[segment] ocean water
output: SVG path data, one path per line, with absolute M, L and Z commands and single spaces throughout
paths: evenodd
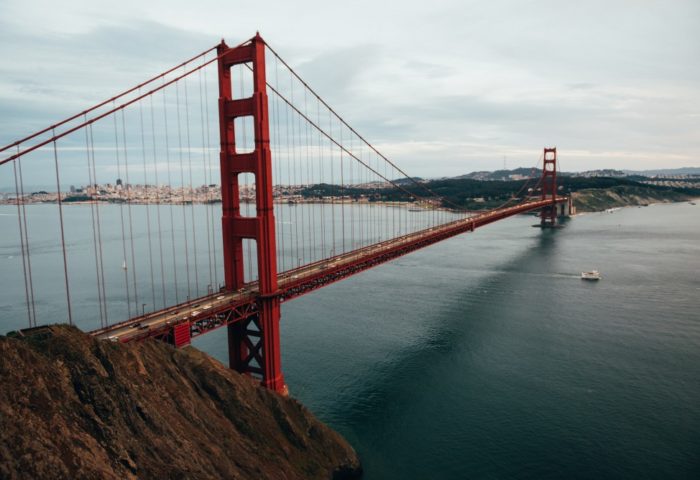
M 700 206 L 676 203 L 574 217 L 560 229 L 541 231 L 531 216 L 515 217 L 429 247 L 282 305 L 282 362 L 290 392 L 326 423 L 344 435 L 361 455 L 368 479 L 630 478 L 700 479 Z M 7 233 L 17 221 L 10 210 L 1 210 L 0 224 L 5 230 L 0 239 L 0 314 L 4 331 L 27 324 L 15 236 Z M 57 263 L 55 240 L 42 235 L 42 224 L 48 229 L 51 206 L 32 206 L 32 232 L 36 241 L 35 270 L 45 262 Z M 55 288 L 40 301 L 40 312 L 60 311 L 64 300 L 60 275 L 40 280 Z M 194 341 L 196 346 L 225 361 L 227 345 L 224 331 L 216 331 Z M 69 250 L 90 265 L 92 238 L 75 229 L 69 233 Z M 94 296 L 86 287 L 83 296 L 76 293 L 77 311 L 90 326 L 94 326 Z M 120 252 L 111 256 L 107 282 L 117 286 L 122 278 Z M 94 289 L 94 265 L 71 278 L 77 293 L 82 282 Z M 71 205 L 72 221 L 90 223 L 89 209 Z M 581 270 L 600 269 L 603 279 L 596 283 L 579 280 Z M 108 234 L 113 249 L 122 247 L 113 221 Z M 116 297 L 110 307 L 115 316 L 123 313 Z M 207 253 L 201 252 L 200 265 L 207 264 Z
M 531 227 L 533 217 L 512 218 L 412 254 L 284 305 L 282 326 L 283 366 L 291 393 L 352 443 L 365 463 L 366 479 L 539 479 L 700 478 L 700 206 L 679 204 L 621 209 L 612 214 L 593 214 L 574 217 L 562 229 L 546 231 Z M 225 360 L 226 345 L 223 333 L 199 339 L 196 345 Z M 597 283 L 581 281 L 581 270 L 600 269 L 603 279 Z

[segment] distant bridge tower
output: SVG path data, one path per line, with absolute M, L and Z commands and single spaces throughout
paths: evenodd
M 218 47 L 219 111 L 221 148 L 220 154 L 222 205 L 223 213 L 222 220 L 225 287 L 232 292 L 244 286 L 243 239 L 251 239 L 257 242 L 257 267 L 259 282 L 259 299 L 257 303 L 257 314 L 228 325 L 229 358 L 230 367 L 242 373 L 253 374 L 261 378 L 263 385 L 280 393 L 287 392 L 281 369 L 279 325 L 280 317 L 280 299 L 278 295 L 275 233 L 269 123 L 265 67 L 265 43 L 258 33 L 248 44 L 230 49 L 223 41 Z M 247 98 L 232 99 L 231 66 L 245 64 L 251 65 L 253 78 L 253 95 Z M 255 175 L 256 217 L 241 217 L 240 205 L 239 174 L 250 173 Z M 237 153 L 235 140 L 234 120 L 240 117 L 252 117 L 255 149 L 249 153 Z
M 555 226 L 557 218 L 557 205 L 556 201 L 557 193 L 557 157 L 556 148 L 544 148 L 543 166 L 541 192 L 541 200 L 550 200 L 551 204 L 543 208 L 540 213 L 541 227 L 545 228 Z

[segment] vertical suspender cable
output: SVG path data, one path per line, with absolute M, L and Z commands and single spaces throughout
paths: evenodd
M 161 213 L 160 186 L 158 174 L 158 168 L 156 142 L 155 123 L 155 114 L 153 96 L 149 96 L 151 128 L 151 139 L 153 154 L 154 177 L 156 193 L 156 213 L 158 237 L 160 267 L 161 283 L 163 308 L 167 307 L 165 281 L 165 267 L 163 250 L 162 225 Z
M 152 310 L 156 309 L 154 272 L 153 261 L 153 251 L 151 229 L 150 204 L 150 199 L 149 197 L 145 204 L 146 216 L 146 224 L 148 240 L 148 249 L 149 265 L 152 299 Z M 147 173 L 145 136 L 144 127 L 143 104 L 139 101 L 139 110 L 140 126 L 142 153 L 144 185 L 144 192 L 147 192 L 149 188 Z
M 341 204 L 341 217 L 342 239 L 342 252 L 345 253 L 346 251 L 345 224 L 345 191 L 344 172 L 343 151 L 342 147 L 339 152 L 340 154 L 340 174 L 341 194 L 340 198 Z M 341 147 L 343 145 L 342 124 L 340 124 L 339 127 L 340 132 L 339 133 L 340 143 Z
M 23 274 L 25 290 L 25 298 L 26 302 L 29 328 L 32 328 L 32 323 L 31 306 L 29 296 L 29 286 L 26 262 L 26 252 L 24 238 L 21 209 L 20 204 L 24 199 L 20 197 L 17 173 L 17 162 L 16 159 L 13 163 L 13 167 L 15 187 L 15 198 L 17 209 L 18 226 L 20 235 L 21 253 L 23 270 Z M 19 154 L 19 146 L 18 144 L 17 149 Z
M 291 123 L 288 119 L 288 136 L 291 129 L 291 158 L 289 163 L 291 182 L 294 192 L 298 188 L 296 180 L 297 169 L 296 168 L 296 142 L 294 137 L 295 135 L 295 121 L 294 112 L 292 112 Z M 292 259 L 293 264 L 299 267 L 301 260 L 299 256 L 299 232 L 298 209 L 294 207 L 294 244 L 295 246 Z M 290 86 L 292 102 L 294 97 L 294 92 L 291 72 L 290 74 Z M 289 108 L 287 110 L 289 113 Z
M 303 166 L 302 153 L 303 149 L 302 145 L 301 124 L 300 115 L 292 113 L 293 123 L 294 170 L 295 180 L 295 184 L 297 191 L 297 195 L 300 196 L 303 180 Z M 305 217 L 305 213 L 306 209 L 304 208 L 303 197 L 296 205 L 295 212 L 300 212 L 301 220 L 298 224 L 297 235 L 301 237 L 300 247 L 297 253 L 298 257 L 297 268 L 305 263 L 306 242 L 305 227 L 306 222 Z M 294 100 L 293 79 L 290 75 L 290 82 L 292 82 L 292 103 Z M 297 156 L 297 146 L 299 147 Z
M 280 137 L 279 110 L 279 101 L 277 97 L 273 95 L 272 123 L 274 127 L 271 141 L 273 150 L 272 155 L 276 157 L 273 163 L 276 169 L 276 181 L 278 188 L 278 200 L 282 189 L 282 173 L 281 160 Z M 285 222 L 284 217 L 285 207 L 280 204 L 276 211 L 279 216 L 275 215 L 279 222 L 276 229 L 277 238 L 278 256 L 277 261 L 281 271 L 285 271 L 285 251 L 284 242 Z M 276 64 L 275 69 L 275 85 L 278 86 L 278 73 Z
M 314 251 L 316 247 L 315 228 L 312 228 L 312 224 L 315 227 L 315 217 L 311 209 L 313 204 L 310 200 L 304 204 L 308 211 L 309 220 L 307 223 L 309 243 L 309 262 L 314 262 L 314 255 L 312 249 L 312 247 Z M 306 188 L 308 189 L 312 184 L 310 171 L 312 163 L 310 159 L 310 149 L 309 144 L 310 140 L 309 135 L 309 125 L 307 121 L 305 124 L 305 134 L 306 156 L 305 162 L 306 164 Z M 304 89 L 304 107 L 305 113 L 308 117 L 307 94 L 307 89 Z M 313 241 L 312 238 L 312 231 L 313 233 Z
M 283 191 L 283 182 L 282 153 L 281 140 L 280 111 L 279 99 L 275 95 L 273 106 L 274 123 L 275 127 L 274 138 L 274 144 L 275 152 L 272 154 L 276 156 L 275 164 L 277 169 L 277 180 L 280 196 Z M 280 215 L 279 220 L 279 226 L 278 230 L 279 234 L 278 250 L 280 253 L 278 261 L 282 271 L 286 271 L 286 247 L 285 249 L 287 223 L 285 218 L 286 206 L 280 202 L 278 210 Z M 275 70 L 275 81 L 277 86 L 279 82 L 278 77 L 277 64 Z
M 24 187 L 22 168 L 21 157 L 17 157 L 17 162 L 19 173 L 19 182 L 20 192 L 22 199 L 22 213 L 25 241 L 25 247 L 27 263 L 27 267 L 29 282 L 29 295 L 32 307 L 32 312 L 33 326 L 37 326 L 36 313 L 36 309 L 33 284 L 31 261 L 31 251 L 27 226 Z
M 211 191 L 209 187 L 212 183 L 212 179 L 208 176 L 206 143 L 205 136 L 205 125 L 202 78 L 202 71 L 198 70 L 200 118 L 201 122 L 200 126 L 201 130 L 202 152 L 202 167 L 204 171 L 205 186 L 206 192 L 206 204 L 204 210 L 204 215 L 206 218 L 207 244 L 209 271 L 209 286 L 212 290 L 215 287 L 213 275 L 211 240 L 210 219 L 208 211 L 211 205 Z M 207 293 L 211 293 L 209 290 Z
M 64 227 L 62 204 L 60 183 L 58 163 L 58 158 L 56 141 L 53 142 L 54 163 L 55 167 L 57 191 L 57 201 L 59 213 L 59 218 L 62 250 L 64 273 L 67 307 L 68 321 L 71 326 L 73 324 L 72 315 L 70 292 L 68 276 L 68 268 L 66 250 Z M 55 136 L 55 132 L 52 131 L 52 135 Z
M 98 297 L 98 301 L 100 321 L 100 326 L 104 327 L 105 325 L 102 306 L 103 306 L 98 254 L 97 245 L 95 206 L 96 198 L 95 200 L 91 195 L 90 207 L 91 211 L 91 219 L 93 238 L 94 255 L 95 259 L 96 275 L 96 281 Z M 88 164 L 88 175 L 89 177 L 88 192 L 94 187 L 95 183 L 92 176 L 91 157 L 89 144 L 88 127 L 85 129 L 86 153 Z
M 106 292 L 106 286 L 104 274 L 104 260 L 102 242 L 101 221 L 99 204 L 96 200 L 95 205 L 97 232 L 97 241 L 99 257 L 99 263 L 101 286 L 104 318 L 105 326 L 109 325 L 108 314 L 108 308 Z M 97 190 L 96 164 L 94 142 L 94 132 L 91 123 L 89 127 L 90 133 L 90 150 L 92 161 L 92 174 L 95 185 L 95 190 Z
M 183 149 L 180 110 L 179 82 L 175 82 L 176 102 L 176 113 L 177 121 L 178 143 L 178 155 L 180 167 L 180 173 L 181 203 L 183 223 L 183 231 L 185 262 L 185 266 L 187 281 L 187 298 L 188 302 L 192 297 L 191 292 L 189 252 L 188 231 L 186 211 L 186 198 L 185 194 L 186 190 L 184 176 L 184 167 L 182 151 Z
M 212 149 L 211 144 L 211 134 L 209 109 L 208 78 L 207 69 L 203 67 L 204 77 L 204 90 L 206 125 L 207 149 L 207 162 L 210 181 L 214 184 L 212 170 L 211 153 Z M 214 274 L 214 282 L 218 285 L 218 260 L 216 254 L 216 239 L 215 226 L 216 222 L 214 216 L 214 207 L 210 202 L 209 211 L 211 223 L 212 235 L 212 250 Z
M 123 259 L 123 265 L 125 284 L 125 288 L 127 299 L 127 306 L 128 318 L 132 317 L 131 312 L 130 293 L 127 262 L 126 240 L 122 196 L 122 190 L 124 190 L 124 185 L 122 184 L 122 188 L 119 192 L 119 205 L 121 228 Z M 115 151 L 117 166 L 117 173 L 121 183 L 121 164 L 120 159 L 118 138 L 116 114 L 113 117 L 114 133 L 115 147 Z
M 173 204 L 174 198 L 174 188 L 172 183 L 172 179 L 170 161 L 168 124 L 167 105 L 165 89 L 163 89 L 163 114 L 164 120 L 165 142 L 166 161 L 169 195 L 168 202 L 169 206 L 171 238 L 171 247 L 173 270 L 173 276 L 175 291 L 175 303 L 179 304 L 176 252 L 174 214 L 174 208 Z
M 244 271 L 244 280 L 247 277 L 247 281 L 251 282 L 255 280 L 255 276 L 253 270 L 253 257 L 252 248 L 253 240 L 249 239 L 244 239 L 247 264 L 247 276 Z M 247 173 L 237 175 L 239 202 L 242 192 L 242 187 L 245 187 L 249 195 L 250 193 L 250 185 L 249 180 L 252 175 Z M 242 130 L 240 151 L 248 151 L 249 148 L 248 141 L 247 123 L 244 117 L 241 122 Z M 244 91 L 244 78 L 242 68 L 239 68 L 239 93 L 238 98 L 243 98 L 245 94 Z M 250 197 L 246 196 L 243 201 L 245 208 L 245 216 L 250 218 Z M 257 197 L 258 193 L 256 188 L 255 196 L 256 200 L 256 211 L 257 209 Z M 255 142 L 253 142 L 253 149 L 255 149 Z M 243 185 L 240 184 L 242 180 Z M 255 134 L 253 129 L 253 135 Z
M 132 186 L 130 180 L 127 149 L 126 134 L 126 126 L 124 109 L 121 110 L 122 126 L 122 134 L 124 153 L 124 159 L 126 183 L 127 211 L 129 228 L 130 246 L 131 259 L 132 277 L 134 293 L 135 311 L 135 315 L 138 316 L 139 309 L 138 300 L 138 291 L 136 275 L 136 269 L 135 254 L 133 234 L 133 221 L 131 199 L 131 192 Z
M 320 259 L 324 259 L 326 254 L 325 235 L 325 226 L 326 220 L 324 208 L 325 204 L 325 196 L 322 192 L 322 196 L 320 199 L 320 212 L 321 220 L 320 224 L 321 244 L 321 254 Z M 318 131 L 318 142 L 316 148 L 319 161 L 319 187 L 323 189 L 324 181 L 323 157 L 321 135 Z M 317 107 L 317 124 L 321 126 L 320 111 L 320 102 L 316 101 Z
M 194 186 L 192 172 L 191 143 L 190 128 L 189 105 L 187 84 L 188 78 L 182 79 L 185 98 L 185 123 L 186 129 L 187 151 L 190 189 L 190 205 L 192 229 L 194 267 L 195 293 L 198 297 L 199 295 L 198 261 L 197 258 L 198 253 L 197 246 L 195 217 L 194 206 Z
M 330 254 L 332 256 L 334 256 L 337 243 L 336 238 L 335 201 L 335 197 L 334 193 L 331 188 L 331 204 L 332 218 L 331 222 L 332 228 L 332 246 Z M 333 151 L 333 144 L 329 137 L 329 160 L 331 172 L 331 187 L 335 186 L 334 166 Z M 332 119 L 330 109 L 328 112 L 329 127 L 329 131 L 332 136 Z M 335 194 L 337 195 L 337 185 L 335 189 L 336 190 Z
M 349 160 L 349 178 L 348 182 L 350 186 L 350 206 L 349 210 L 350 228 L 350 249 L 354 250 L 355 246 L 354 223 L 354 205 L 353 182 L 353 178 L 352 174 L 353 168 L 353 162 Z M 350 151 L 354 153 L 352 133 L 349 140 L 350 144 Z

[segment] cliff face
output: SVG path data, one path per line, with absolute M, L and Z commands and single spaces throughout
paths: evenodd
M 611 208 L 659 203 L 677 202 L 690 200 L 692 196 L 679 192 L 662 190 L 658 190 L 636 186 L 618 186 L 614 187 L 601 189 L 586 189 L 572 193 L 573 204 L 576 208 L 578 212 L 590 212 L 601 211 Z
M 98 341 L 76 329 L 64 326 L 52 326 L 25 338 L 0 337 L 0 478 L 17 479 L 129 479 L 283 479 L 356 478 L 360 471 L 358 458 L 347 442 L 315 418 L 297 401 L 274 394 L 195 349 L 178 350 L 158 342 L 124 345 Z

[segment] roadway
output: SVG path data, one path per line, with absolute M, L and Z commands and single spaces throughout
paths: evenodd
M 358 249 L 278 274 L 278 289 L 282 302 L 304 294 L 312 290 L 423 247 L 450 237 L 511 216 L 536 210 L 551 203 L 551 201 L 534 201 L 461 219 Z M 147 337 L 160 332 L 168 332 L 175 325 L 185 322 L 192 324 L 198 321 L 213 318 L 222 312 L 231 311 L 231 308 L 254 304 L 258 295 L 257 282 L 251 282 L 236 291 L 211 294 L 91 332 L 95 336 L 101 339 L 124 342 Z M 558 197 L 557 202 L 565 201 L 565 197 Z M 215 326 L 223 326 L 224 322 L 218 322 Z M 198 330 L 194 333 L 204 333 Z

